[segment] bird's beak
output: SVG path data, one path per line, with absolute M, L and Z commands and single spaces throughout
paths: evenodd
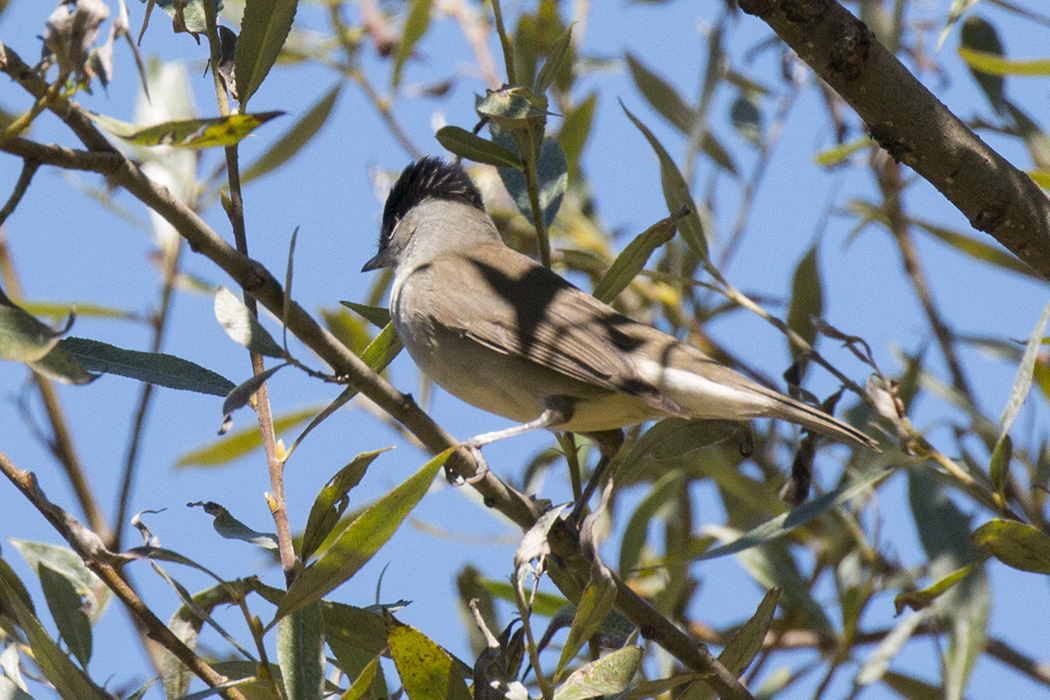
M 365 263 L 360 272 L 367 272 L 390 266 L 387 258 L 385 250 L 380 250 L 375 256 Z

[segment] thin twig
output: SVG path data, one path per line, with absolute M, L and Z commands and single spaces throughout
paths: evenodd
M 24 159 L 22 169 L 11 194 L 4 206 L 0 211 L 0 227 L 2 227 L 6 220 L 14 211 L 20 202 L 27 190 L 36 172 L 39 167 L 39 163 L 31 159 Z
M 255 394 L 255 407 L 259 423 L 272 492 L 271 514 L 275 523 L 279 551 L 286 584 L 290 585 L 295 575 L 296 556 L 289 527 L 283 479 L 283 463 L 277 453 L 275 433 L 267 385 L 264 381 Z M 239 168 L 238 146 L 234 144 L 225 148 L 226 169 L 230 193 L 227 213 L 234 235 L 237 251 L 247 257 L 248 251 Z M 220 115 L 228 116 L 230 112 L 224 81 L 218 70 L 221 59 L 221 47 L 218 34 L 214 7 L 205 2 L 205 11 L 211 56 L 211 63 Z M 265 370 L 263 356 L 255 352 L 249 352 L 253 375 L 262 374 Z M 248 290 L 243 289 L 244 302 L 250 314 L 258 316 L 257 303 Z
M 98 534 L 84 526 L 71 515 L 47 499 L 40 487 L 34 474 L 17 468 L 4 453 L 0 451 L 0 470 L 23 494 L 66 540 L 88 566 L 113 592 L 147 631 L 148 636 L 170 651 L 195 674 L 212 688 L 229 680 L 217 672 L 179 639 L 149 608 L 119 574 L 117 569 L 128 560 L 107 549 Z M 243 694 L 234 687 L 219 691 L 226 700 L 245 700 Z
M 496 29 L 501 45 L 504 57 L 508 84 L 513 85 L 518 85 L 517 81 L 513 55 L 513 46 L 510 38 L 506 31 L 504 24 L 500 0 L 492 0 L 492 7 L 495 21 Z

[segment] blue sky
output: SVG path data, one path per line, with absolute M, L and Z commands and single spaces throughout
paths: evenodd
M 855 221 L 840 210 L 852 198 L 875 196 L 865 168 L 826 171 L 813 163 L 815 153 L 834 141 L 817 92 L 809 88 L 793 107 L 766 177 L 757 192 L 743 245 L 723 272 L 734 285 L 759 298 L 787 299 L 796 262 L 818 238 L 828 322 L 867 339 L 884 369 L 896 371 L 895 349 L 914 352 L 929 342 L 929 333 L 888 234 L 874 227 L 850 238 Z M 299 227 L 294 297 L 308 309 L 336 306 L 340 299 L 363 301 L 373 279 L 357 272 L 374 251 L 382 203 L 372 182 L 375 170 L 398 171 L 409 161 L 356 86 L 346 85 L 326 129 L 282 170 L 250 184 L 244 193 L 250 253 L 282 278 L 290 234 Z M 159 277 L 147 261 L 154 247 L 150 234 L 105 211 L 81 190 L 103 188 L 101 178 L 43 169 L 5 230 L 27 299 L 102 304 L 144 313 L 155 304 Z M 219 539 L 203 512 L 184 508 L 189 501 L 216 499 L 257 530 L 273 529 L 262 495 L 269 487 L 261 455 L 215 470 L 174 470 L 177 456 L 214 439 L 221 419 L 219 400 L 161 389 L 154 402 L 131 511 L 167 508 L 148 521 L 163 543 L 229 576 L 256 571 L 275 584 L 280 573 L 249 545 Z M 413 516 L 445 536 L 407 525 L 335 598 L 362 606 L 373 602 L 384 565 L 381 599 L 414 601 L 399 617 L 465 657 L 469 649 L 455 609 L 454 574 L 469 560 L 497 580 L 509 576 L 515 529 L 483 507 L 471 491 L 436 485 Z M 623 233 L 619 245 L 666 214 L 655 156 L 617 104 L 617 98 L 647 123 L 676 157 L 686 145 L 641 98 L 621 64 L 582 79 L 577 94 L 600 90 L 595 130 L 583 157 L 602 222 Z M 583 51 L 615 59 L 628 49 L 690 96 L 698 91 L 707 30 L 722 10 L 720 1 L 656 3 L 593 2 Z M 1025 340 L 1047 299 L 1047 285 L 985 268 L 917 234 L 923 262 L 944 318 L 961 333 Z M 372 499 L 401 482 L 426 459 L 369 411 L 358 406 L 341 411 L 315 431 L 288 465 L 287 482 L 293 529 L 301 530 L 313 497 L 331 474 L 359 452 L 398 445 L 375 462 L 357 496 Z M 470 69 L 474 59 L 452 20 L 437 20 L 404 72 L 406 84 L 458 76 L 449 97 L 403 99 L 394 115 L 424 153 L 443 152 L 432 136 L 435 124 L 474 125 L 473 94 L 485 88 Z M 93 486 L 111 514 L 138 386 L 128 379 L 104 377 L 88 387 L 60 389 Z M 1043 659 L 1050 614 L 1044 580 L 991 563 L 994 600 L 990 632 Z M 179 293 L 164 351 L 194 360 L 238 382 L 249 374 L 248 356 L 227 338 L 212 315 L 210 296 Z M 253 111 L 284 110 L 290 115 L 264 126 L 241 145 L 242 163 L 251 162 L 338 80 L 328 68 L 278 65 L 251 102 Z M 36 471 L 52 500 L 69 506 L 73 499 L 51 460 L 25 429 L 16 398 L 26 390 L 24 368 L 0 363 L 0 447 L 18 466 Z M 694 567 L 704 584 L 695 616 L 716 626 L 747 618 L 763 594 L 733 558 L 723 558 Z M 759 318 L 739 312 L 709 325 L 707 331 L 744 359 L 777 377 L 789 363 L 786 341 Z M 166 18 L 157 12 L 142 44 L 144 54 L 184 63 L 199 115 L 215 115 L 211 77 L 204 75 L 203 51 L 187 35 L 171 36 Z M 906 483 L 900 475 L 879 491 L 883 543 L 909 566 L 925 562 L 907 512 Z M 991 112 L 956 57 L 957 31 L 940 51 L 948 75 L 922 78 L 963 119 Z M 765 51 L 751 64 L 744 54 L 771 33 L 759 20 L 744 15 L 730 21 L 732 65 L 779 91 L 779 52 Z M 115 604 L 98 628 L 92 675 L 120 684 L 128 680 L 127 619 Z M 51 2 L 13 0 L 0 19 L 0 40 L 32 61 Z M 138 87 L 126 45 L 117 45 L 115 83 L 78 98 L 85 108 L 131 121 Z M 995 419 L 1007 401 L 1015 366 L 968 350 L 962 353 L 985 411 Z M 1 537 L 58 542 L 44 520 L 7 484 L 0 484 Z M 1044 57 L 1048 31 L 984 4 L 977 9 L 997 25 L 1011 57 Z M 338 391 L 287 369 L 274 378 L 271 395 L 277 413 L 329 402 Z M 448 430 L 461 438 L 507 425 L 436 390 L 430 408 Z M 977 667 L 968 696 L 1029 695 L 1042 689 L 985 657 Z M 73 334 L 142 349 L 150 339 L 146 325 L 83 318 Z M 925 182 L 906 193 L 914 214 L 969 233 L 966 219 Z M 512 474 L 552 438 L 534 435 L 491 446 L 485 452 L 497 473 Z M 712 105 L 712 128 L 729 146 L 747 173 L 754 157 L 727 123 L 733 92 L 722 89 Z M 952 410 L 930 396 L 917 405 L 912 419 L 950 450 Z M 1046 81 L 1010 79 L 1007 91 L 1034 116 L 1046 114 Z M 1043 398 L 1032 398 L 1015 427 L 1015 441 L 1045 434 L 1049 419 Z M 178 600 L 144 565 L 132 572 L 136 582 L 164 617 Z M 936 679 L 933 645 L 916 641 L 893 667 Z M 698 524 L 723 522 L 724 515 L 710 486 L 698 486 Z M 32 138 L 74 146 L 74 140 L 50 114 L 35 123 Z M 729 231 L 736 210 L 731 187 L 715 188 L 719 234 Z M 185 269 L 213 284 L 231 284 L 213 265 L 186 250 Z M 402 390 L 419 393 L 416 371 L 405 354 L 392 367 L 392 381 Z M 325 27 L 323 5 L 302 2 L 296 22 L 300 30 Z M 821 349 L 849 375 L 863 381 L 865 368 L 827 341 Z M 947 2 L 922 4 L 921 14 L 933 27 L 927 48 L 945 20 Z M 984 136 L 1019 167 L 1029 167 L 1027 155 L 1004 137 Z M 365 69 L 384 87 L 391 66 L 365 49 Z M 873 609 L 871 624 L 893 625 L 892 597 L 886 594 Z M 28 104 L 14 84 L 4 83 L 0 104 L 11 112 Z M 565 501 L 569 489 L 555 469 L 540 495 Z M 10 192 L 20 164 L 0 158 L 0 192 Z M 114 192 L 113 202 L 145 218 L 145 209 L 126 193 Z M 28 582 L 34 578 L 5 540 L 3 555 Z M 835 484 L 839 466 L 829 457 L 817 479 L 826 487 Z M 810 388 L 823 396 L 837 388 L 827 375 L 814 374 Z M 212 205 L 204 218 L 229 239 L 222 210 Z M 209 584 L 194 572 L 174 571 L 192 591 Z M 199 173 L 210 174 L 220 160 L 218 152 L 204 154 Z M 131 25 L 137 33 L 144 5 L 131 1 Z M 702 164 L 697 191 L 708 188 L 711 165 Z M 823 585 L 828 605 L 834 608 L 834 588 Z M 875 689 L 864 697 L 890 697 L 888 691 Z M 508 4 L 511 16 L 530 3 Z

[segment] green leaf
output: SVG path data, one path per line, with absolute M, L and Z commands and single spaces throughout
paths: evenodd
M 78 554 L 68 547 L 39 542 L 10 538 L 10 542 L 19 552 L 29 566 L 40 575 L 40 569 L 45 566 L 56 572 L 72 583 L 77 596 L 84 600 L 86 610 L 90 611 L 92 623 L 98 621 L 107 607 L 112 595 L 110 590 L 95 573 L 90 570 Z
M 291 28 L 297 5 L 297 0 L 251 0 L 246 3 L 236 50 L 235 82 L 242 112 L 250 98 L 257 90 L 275 62 Z
M 583 150 L 591 131 L 595 107 L 597 103 L 597 92 L 592 92 L 571 110 L 567 110 L 557 136 L 565 154 L 568 166 L 569 180 L 576 181 L 579 171 L 579 161 Z
M 222 412 L 227 417 L 238 409 L 244 407 L 259 390 L 268 379 L 279 370 L 290 365 L 286 362 L 274 366 L 258 374 L 254 375 L 229 391 L 222 406 Z
M 767 592 L 753 616 L 737 630 L 717 658 L 734 676 L 741 676 L 760 651 L 773 619 L 780 596 L 780 588 L 771 588 Z M 718 694 L 705 682 L 699 680 L 684 691 L 682 697 L 691 700 L 715 700 Z
M 349 505 L 348 492 L 359 483 L 369 465 L 374 461 L 377 456 L 391 448 L 360 454 L 335 474 L 325 485 L 315 499 L 310 512 L 300 548 L 300 560 L 307 561 L 330 534 Z
M 84 110 L 85 114 L 103 130 L 132 143 L 145 146 L 168 146 L 191 149 L 199 149 L 233 145 L 241 141 L 259 126 L 285 113 L 279 111 L 251 114 L 236 114 L 224 117 L 170 121 L 143 128 L 136 125 Z
M 380 657 L 376 656 L 373 660 L 366 665 L 339 700 L 360 700 L 371 690 L 379 665 Z
M 340 304 L 352 310 L 367 320 L 378 328 L 382 329 L 390 323 L 390 314 L 388 309 L 380 307 L 366 305 L 348 301 L 341 301 Z
M 625 528 L 621 541 L 619 557 L 619 570 L 625 575 L 635 570 L 638 565 L 647 536 L 648 526 L 660 509 L 679 496 L 688 476 L 681 470 L 673 470 L 661 476 L 634 510 Z
M 610 304 L 619 293 L 623 291 L 644 267 L 652 253 L 661 246 L 672 240 L 677 230 L 678 222 L 687 212 L 683 209 L 671 216 L 657 222 L 640 234 L 627 245 L 596 285 L 593 294 L 597 299 Z
M 844 504 L 856 496 L 867 491 L 877 483 L 894 472 L 894 468 L 890 467 L 885 469 L 875 469 L 807 502 L 756 527 L 729 543 L 706 551 L 696 557 L 693 561 L 702 561 L 737 553 L 781 537 L 797 527 L 807 523 L 832 508 Z
M 952 29 L 958 21 L 969 8 L 976 4 L 980 0 L 952 0 L 951 6 L 944 26 L 938 38 L 937 48 L 938 52 Z
M 1044 309 L 1028 341 L 1017 372 L 1007 403 L 1000 420 L 1000 439 L 1007 434 L 1030 390 L 1034 369 L 1043 340 L 1045 330 L 1050 317 L 1050 302 Z
M 72 337 L 61 339 L 59 346 L 88 371 L 118 375 L 169 388 L 225 397 L 235 386 L 232 382 L 218 374 L 187 360 L 166 354 L 128 350 L 101 342 L 82 338 Z
M 37 569 L 43 591 L 50 611 L 62 638 L 71 652 L 85 669 L 90 661 L 92 650 L 92 631 L 90 621 L 84 610 L 84 603 L 71 581 L 62 574 L 44 564 L 40 564 Z
M 149 12 L 155 4 L 172 17 L 174 30 L 177 33 L 184 32 L 196 35 L 206 32 L 206 21 L 203 0 L 190 0 L 176 4 L 176 0 L 158 0 L 147 5 L 147 12 L 139 39 L 139 44 L 149 16 Z M 223 6 L 222 0 L 214 0 L 215 13 L 217 18 Z
M 997 245 L 990 245 L 972 237 L 925 221 L 914 219 L 908 219 L 911 223 L 968 256 L 978 261 L 990 263 L 1003 269 L 1022 274 L 1035 279 L 1042 279 L 1027 265 L 1015 256 L 1005 251 Z
M 694 253 L 702 260 L 708 260 L 707 242 L 697 208 L 690 194 L 686 183 L 677 167 L 666 150 L 647 127 L 639 120 L 621 103 L 622 107 L 629 118 L 644 135 L 657 155 L 660 163 L 661 182 L 668 211 L 673 214 L 685 207 L 688 212 L 679 223 L 679 229 L 683 237 Z
M 278 547 L 276 535 L 256 531 L 250 528 L 234 517 L 226 508 L 215 502 L 198 502 L 186 504 L 191 507 L 201 507 L 205 512 L 213 517 L 213 527 L 223 538 L 239 540 L 254 544 L 265 549 L 276 551 Z
M 339 642 L 362 652 L 370 659 L 387 652 L 387 631 L 382 615 L 368 609 L 322 600 L 322 612 L 326 635 L 331 642 Z
M 97 379 L 99 375 L 88 372 L 61 347 L 57 345 L 40 360 L 28 363 L 31 368 L 38 373 L 52 380 L 73 385 L 85 385 Z
M 539 157 L 536 163 L 539 195 L 538 199 L 544 225 L 548 228 L 553 221 L 562 202 L 568 184 L 567 165 L 564 152 L 556 138 L 548 136 L 543 139 Z M 504 184 L 520 211 L 530 223 L 533 221 L 532 210 L 526 179 L 523 171 L 515 167 L 499 167 L 498 172 Z M 501 144 L 509 150 L 516 147 L 512 139 L 506 134 L 496 129 L 494 138 L 497 144 Z
M 561 653 L 555 674 L 555 679 L 559 678 L 566 666 L 573 658 L 582 646 L 598 632 L 615 603 L 617 591 L 615 582 L 605 567 L 600 564 L 592 566 L 590 579 L 582 595 Z
M 794 272 L 791 299 L 787 320 L 788 326 L 796 332 L 812 346 L 817 336 L 817 330 L 811 318 L 822 318 L 824 309 L 823 286 L 821 281 L 817 246 L 813 245 L 799 263 Z M 789 351 L 793 357 L 800 348 L 795 348 L 789 339 Z
M 36 700 L 31 696 L 25 692 L 13 681 L 0 674 L 0 700 Z M 3 3 L 0 1 L 0 11 L 3 7 Z
M 98 304 L 54 302 L 21 302 L 20 307 L 28 313 L 38 316 L 49 316 L 56 319 L 66 316 L 71 308 L 75 307 L 77 318 L 121 319 L 140 321 L 144 320 L 138 315 L 130 311 Z
M 657 680 L 644 682 L 639 684 L 630 690 L 618 696 L 616 700 L 644 700 L 657 697 L 682 685 L 703 679 L 703 674 L 697 673 L 687 673 Z
M 639 90 L 653 108 L 684 135 L 690 135 L 698 116 L 697 110 L 687 104 L 674 87 L 644 65 L 632 54 L 628 52 L 624 55 L 633 80 Z
M 178 638 L 192 650 L 196 650 L 198 635 L 205 621 L 201 614 L 206 615 L 217 606 L 236 602 L 234 588 L 227 582 L 223 582 L 192 596 L 193 607 L 183 602 L 169 620 L 167 626 Z M 166 698 L 179 698 L 187 693 L 194 674 L 171 652 L 165 648 L 162 652 L 160 671 Z
M 298 610 L 281 619 L 277 626 L 277 656 L 288 700 L 321 700 L 325 683 L 324 631 L 320 601 Z
M 907 700 L 944 700 L 943 688 L 931 684 L 925 681 L 900 673 L 890 671 L 885 673 L 882 679 L 885 684 Z
M 437 131 L 435 136 L 438 141 L 445 149 L 458 156 L 480 163 L 501 167 L 508 167 L 520 170 L 523 166 L 520 159 L 515 151 L 481 137 L 460 127 L 452 126 L 444 126 Z
M 1013 568 L 1030 572 L 1050 575 L 1050 537 L 1038 529 L 1025 523 L 996 519 L 984 524 L 973 533 L 973 540 L 976 545 L 988 551 L 1000 561 Z
M 578 700 L 605 695 L 614 695 L 626 690 L 640 665 L 642 656 L 642 648 L 638 646 L 629 646 L 617 650 L 576 670 L 555 691 L 553 700 Z
M 1025 76 L 1043 76 L 1050 75 L 1050 59 L 1030 60 L 1011 60 L 991 52 L 977 51 L 964 47 L 960 47 L 957 52 L 971 69 L 993 76 L 1020 75 Z
M 864 148 L 872 142 L 870 136 L 863 136 L 852 141 L 841 144 L 819 151 L 814 158 L 814 163 L 825 168 L 829 168 L 840 165 L 856 152 Z
M 402 682 L 402 686 L 409 700 L 472 700 L 459 665 L 448 652 L 414 628 L 397 622 L 390 614 L 386 612 L 387 634 L 390 652 Z
M 994 27 L 984 19 L 976 16 L 970 16 L 964 22 L 961 29 L 960 43 L 962 47 L 968 49 L 998 56 L 1003 56 L 1003 46 Z M 1004 110 L 1007 103 L 1004 92 L 1004 78 L 976 70 L 971 67 L 970 73 L 993 107 L 998 111 Z
M 109 700 L 108 695 L 98 690 L 51 638 L 33 613 L 4 579 L 0 579 L 0 589 L 18 620 L 19 625 L 25 633 L 36 662 L 47 679 L 55 688 L 59 695 L 64 698 L 75 698 L 79 700 Z
M 572 24 L 564 29 L 551 44 L 548 50 L 548 56 L 535 81 L 534 90 L 535 94 L 543 94 L 553 84 L 570 49 L 572 36 Z
M 315 563 L 305 568 L 292 584 L 277 610 L 277 619 L 314 602 L 353 576 L 379 549 L 392 536 L 406 516 L 427 491 L 434 477 L 454 450 L 450 448 L 436 456 L 405 482 L 371 505 L 357 517 Z
M 216 293 L 214 303 L 214 312 L 217 319 L 231 339 L 255 353 L 275 358 L 284 358 L 284 352 L 269 333 L 262 327 L 257 318 L 242 301 L 227 288 L 220 286 Z
M 1002 434 L 998 440 L 991 454 L 989 469 L 989 474 L 995 488 L 1002 498 L 1006 498 L 1005 491 L 1008 478 L 1009 468 L 1013 453 L 1012 440 L 1008 434 Z
M 221 438 L 202 447 L 183 454 L 175 463 L 175 469 L 190 467 L 211 467 L 224 465 L 244 456 L 261 447 L 261 434 L 257 424 L 227 434 Z M 274 418 L 274 433 L 278 436 L 317 415 L 323 407 L 313 406 Z
M 321 129 L 327 121 L 340 94 L 342 86 L 341 81 L 305 112 L 301 118 L 291 127 L 253 163 L 241 172 L 241 182 L 245 183 L 262 176 L 278 168 L 295 156 Z
M 74 316 L 72 310 L 64 330 L 56 331 L 13 303 L 0 290 L 0 359 L 21 362 L 34 362 L 42 359 L 56 346 L 60 338 L 73 322 Z
M 757 147 L 761 145 L 762 139 L 762 121 L 757 102 L 759 98 L 759 94 L 749 91 L 741 91 L 731 106 L 730 117 L 732 123 L 737 132 L 744 140 Z
M 429 25 L 431 16 L 431 0 L 411 0 L 402 31 L 402 37 L 396 53 L 391 83 L 395 91 L 400 84 L 403 67 L 408 58 L 412 55 L 414 46 L 425 33 Z
M 945 576 L 924 589 L 902 593 L 895 597 L 894 602 L 897 615 L 900 615 L 907 607 L 917 611 L 927 607 L 971 573 L 984 562 L 977 561 L 958 569 Z

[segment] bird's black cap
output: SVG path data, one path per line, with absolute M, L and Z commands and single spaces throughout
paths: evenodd
M 455 163 L 448 163 L 438 157 L 424 157 L 404 169 L 389 194 L 385 204 L 382 223 L 380 246 L 387 240 L 398 223 L 410 209 L 428 199 L 436 199 L 463 203 L 483 211 L 484 207 L 480 192 L 461 166 Z

